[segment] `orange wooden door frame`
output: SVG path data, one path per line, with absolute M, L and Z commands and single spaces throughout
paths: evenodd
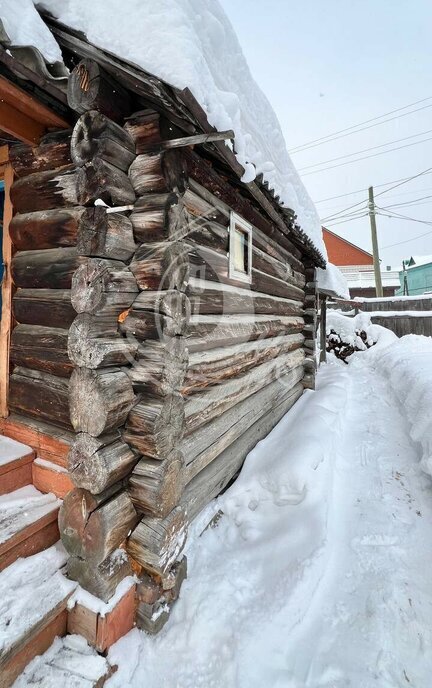
M 3 146 L 0 150 L 0 161 L 3 162 L 0 173 L 4 183 L 5 198 L 3 216 L 3 233 L 2 242 L 3 264 L 4 268 L 2 284 L 2 307 L 0 329 L 0 417 L 4 418 L 8 416 L 9 366 L 10 337 L 12 321 L 12 292 L 13 286 L 11 272 L 12 246 L 9 233 L 9 226 L 13 213 L 10 197 L 10 191 L 13 180 L 13 170 L 8 158 L 8 146 Z

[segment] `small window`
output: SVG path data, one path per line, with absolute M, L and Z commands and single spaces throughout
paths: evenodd
M 229 277 L 233 279 L 244 281 L 250 283 L 252 278 L 252 226 L 235 213 L 231 213 L 230 222 L 229 259 Z

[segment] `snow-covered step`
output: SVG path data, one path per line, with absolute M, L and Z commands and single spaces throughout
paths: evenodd
M 31 447 L 4 436 L 0 436 L 0 495 L 6 494 L 32 483 L 32 464 L 35 454 Z
M 70 635 L 63 638 L 57 638 L 49 649 L 42 655 L 34 659 L 26 668 L 23 673 L 15 682 L 13 688 L 28 688 L 36 686 L 46 688 L 101 688 L 112 672 L 107 660 L 90 647 L 84 638 L 78 635 Z
M 20 557 L 31 555 L 46 549 L 59 540 L 59 535 L 57 519 L 59 507 L 61 503 L 53 494 L 42 494 L 32 485 L 28 485 L 8 494 L 0 496 L 0 572 L 9 566 Z
M 9 688 L 31 660 L 46 651 L 56 637 L 65 635 L 67 626 L 67 600 L 77 585 L 65 577 L 60 569 L 64 566 L 67 556 L 60 542 L 48 549 L 32 556 L 18 560 L 0 573 L 0 688 Z

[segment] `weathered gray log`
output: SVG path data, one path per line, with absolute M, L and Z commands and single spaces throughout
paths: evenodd
M 59 513 L 59 527 L 62 541 L 67 551 L 72 555 L 88 561 L 93 566 L 100 564 L 124 541 L 138 520 L 138 516 L 126 490 L 122 490 L 110 495 L 110 488 L 106 492 L 99 495 L 92 495 L 85 490 L 77 488 L 68 493 L 64 500 Z
M 165 396 L 180 391 L 184 380 L 188 359 L 184 339 L 180 337 L 167 337 L 162 340 L 147 340 L 139 347 L 135 363 L 126 371 L 132 382 L 135 391 L 142 392 L 155 396 Z
M 72 372 L 73 366 L 69 359 L 67 349 L 68 331 L 65 329 L 24 324 L 19 324 L 12 330 L 10 350 L 10 360 L 15 365 L 46 372 L 63 377 L 69 377 Z
M 37 289 L 41 288 L 54 289 L 67 289 L 71 287 L 72 276 L 79 265 L 81 261 L 75 248 L 58 248 L 43 250 L 18 252 L 13 258 L 11 268 L 13 282 L 17 287 Z
M 78 204 L 83 205 L 93 205 L 95 201 L 99 199 L 108 205 L 113 206 L 121 206 L 133 204 L 135 200 L 135 194 L 128 177 L 125 173 L 109 163 L 99 158 L 94 157 L 91 162 L 79 168 L 76 173 L 76 190 Z
M 72 424 L 76 432 L 85 432 L 96 437 L 103 433 L 123 425 L 128 414 L 135 402 L 135 397 L 131 381 L 123 370 L 116 368 L 109 368 L 96 371 L 85 368 L 75 368 L 72 374 L 70 382 L 70 416 Z
M 127 173 L 132 161 L 136 158 L 134 141 L 124 129 L 101 113 L 95 110 L 91 110 L 81 115 L 74 128 L 71 141 L 71 158 L 76 165 L 81 166 L 92 161 L 95 156 Z
M 16 181 L 11 187 L 11 200 L 16 213 L 26 213 L 64 207 L 71 207 L 80 205 L 77 195 L 75 166 L 70 165 L 53 171 L 39 172 L 29 175 Z
M 303 330 L 304 324 L 303 318 L 295 316 L 249 315 L 230 315 L 217 317 L 212 315 L 191 315 L 187 331 L 187 346 L 190 352 L 200 351 L 218 347 L 228 346 L 244 342 L 278 336 L 286 334 L 294 334 Z
M 104 207 L 98 206 L 91 208 L 86 208 L 81 216 L 78 229 L 77 248 L 80 255 L 98 257 L 124 261 L 128 261 L 134 253 L 137 247 L 134 240 L 132 223 L 126 216 L 119 213 L 107 213 Z
M 70 290 L 55 289 L 18 289 L 13 296 L 13 313 L 14 317 L 18 323 L 51 327 L 67 328 L 74 320 L 76 313 L 71 303 L 71 294 Z
M 189 234 L 190 228 L 188 217 L 181 198 L 175 193 L 167 193 L 163 194 L 149 194 L 138 199 L 130 218 L 133 224 L 135 239 L 142 244 L 152 241 L 174 241 L 181 240 Z
M 204 389 L 209 386 L 218 384 L 230 378 L 240 375 L 261 364 L 278 356 L 301 347 L 305 337 L 300 333 L 255 341 L 204 351 L 196 352 L 189 354 L 188 366 L 183 385 L 181 389 L 183 395 L 188 395 Z
M 127 420 L 126 427 L 123 431 L 123 439 L 138 451 L 146 456 L 163 460 L 177 447 L 184 428 L 184 405 L 182 397 L 178 394 L 173 394 L 165 397 L 156 398 L 150 397 L 140 401 L 130 412 Z
M 176 289 L 183 292 L 186 288 L 189 276 L 189 264 L 187 247 L 180 242 L 165 242 L 150 244 L 141 244 L 135 254 L 130 267 L 141 290 L 161 290 Z
M 9 396 L 8 402 L 10 409 L 24 415 L 51 423 L 70 430 L 71 426 L 69 415 L 69 380 L 63 377 L 55 376 L 46 372 L 28 369 L 23 367 L 16 367 L 10 377 Z
M 69 556 L 67 563 L 67 574 L 69 578 L 78 582 L 86 590 L 93 595 L 107 603 L 114 594 L 119 583 L 127 576 L 132 575 L 132 571 L 127 554 L 124 549 L 118 549 L 111 553 L 104 561 L 94 567 L 87 561 L 75 556 Z
M 41 138 L 39 145 L 35 146 L 31 146 L 24 144 L 12 145 L 9 150 L 9 158 L 13 168 L 15 176 L 19 178 L 26 176 L 33 173 L 56 169 L 71 164 L 70 149 L 71 130 L 63 130 L 49 133 Z
M 129 92 L 118 83 L 93 60 L 84 58 L 73 70 L 68 81 L 68 104 L 72 109 L 81 114 L 89 110 L 97 110 L 116 122 L 121 122 L 131 111 L 131 100 Z
M 174 451 L 163 461 L 144 457 L 135 466 L 129 479 L 128 488 L 129 494 L 137 510 L 156 517 L 164 518 L 178 505 L 184 486 L 183 468 L 184 462 L 182 454 L 178 451 Z
M 85 433 L 79 433 L 71 447 L 68 457 L 68 466 L 71 477 L 77 487 L 83 488 L 95 494 L 102 492 L 129 474 L 138 460 L 138 455 L 131 450 L 129 446 L 122 441 L 119 433 L 116 432 L 96 438 Z
M 183 192 L 186 186 L 186 169 L 184 163 L 182 152 L 178 150 L 172 150 L 159 153 L 149 153 L 138 155 L 129 168 L 129 175 L 132 185 L 137 196 L 141 196 L 147 193 L 157 193 L 171 191 L 176 191 Z
M 86 312 L 90 313 L 111 312 L 118 314 L 130 306 L 134 300 L 138 288 L 135 278 L 128 266 L 121 262 L 87 257 L 72 277 L 72 290 L 71 297 L 73 306 L 78 313 Z
M 123 365 L 133 362 L 138 348 L 138 342 L 119 336 L 117 332 L 117 321 L 111 317 L 107 318 L 86 313 L 81 313 L 75 319 L 70 328 L 67 345 L 67 349 L 70 360 L 76 366 L 94 369 L 112 366 Z M 108 329 L 113 326 L 114 333 Z M 104 328 L 106 322 L 109 326 Z
M 78 224 L 83 211 L 83 207 L 71 207 L 15 215 L 9 226 L 10 236 L 13 244 L 18 251 L 72 247 L 76 245 Z
M 121 324 L 121 331 L 128 335 L 132 335 L 140 340 L 151 339 L 158 339 L 180 335 L 185 333 L 190 319 L 190 307 L 189 300 L 183 293 L 173 290 L 167 291 L 144 291 L 138 295 L 126 317 Z
M 186 541 L 187 533 L 187 520 L 185 512 L 181 507 L 176 507 L 167 517 L 161 519 L 145 516 L 136 527 L 127 541 L 127 551 L 135 560 L 145 568 L 159 575 L 164 575 L 174 563 L 182 551 Z
M 134 141 L 136 148 L 136 153 L 139 154 L 143 153 L 161 142 L 161 136 L 160 117 L 159 113 L 152 110 L 148 109 L 135 113 L 126 119 L 124 128 Z

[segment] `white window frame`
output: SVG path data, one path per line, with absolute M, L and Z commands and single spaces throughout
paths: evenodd
M 229 278 L 245 282 L 250 284 L 252 281 L 252 241 L 253 229 L 252 225 L 247 222 L 239 215 L 231 210 L 230 217 L 229 240 Z M 234 253 L 235 231 L 237 229 L 247 235 L 247 251 L 248 249 L 247 266 L 248 270 L 247 273 L 237 270 L 234 265 Z

